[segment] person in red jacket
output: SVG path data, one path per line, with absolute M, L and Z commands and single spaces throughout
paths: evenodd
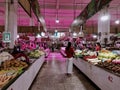
M 101 46 L 100 43 L 96 43 L 95 49 L 96 51 L 100 51 L 101 50 Z
M 67 61 L 67 75 L 71 75 L 72 74 L 73 62 L 74 49 L 73 48 L 71 45 L 71 42 L 68 42 L 68 44 L 65 50 L 66 56 L 68 58 Z

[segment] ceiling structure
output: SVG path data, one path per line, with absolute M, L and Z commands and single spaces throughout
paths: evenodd
M 81 12 L 87 5 L 91 0 L 38 0 L 39 2 L 41 13 L 45 20 L 47 29 L 48 31 L 53 30 L 53 31 L 57 29 L 59 31 L 68 31 L 73 21 Z M 38 22 L 34 14 L 32 12 L 32 20 L 29 16 L 23 9 L 19 4 L 18 7 L 18 25 L 21 26 L 29 26 L 33 25 L 38 26 Z M 114 25 L 114 20 L 115 22 L 116 18 L 119 18 L 120 20 L 120 4 L 119 0 L 115 0 L 111 1 L 111 2 L 109 6 L 109 10 L 108 11 L 110 12 L 111 18 L 111 24 Z M 5 25 L 5 0 L 0 0 L 0 25 L 3 26 Z M 98 19 L 98 14 L 100 13 L 98 13 L 92 17 L 87 21 L 86 25 L 88 26 L 93 25 L 97 25 Z M 55 23 L 56 19 L 60 20 L 59 21 L 59 23 Z M 33 21 L 32 23 L 30 22 Z
M 112 0 L 109 5 L 108 10 L 108 11 L 110 15 L 110 22 L 112 26 L 115 26 L 116 25 L 115 22 L 118 18 L 120 21 L 120 1 L 118 0 Z M 93 16 L 88 20 L 87 21 L 86 25 L 89 26 L 93 25 L 96 26 L 97 26 L 98 22 L 98 18 L 100 13 L 100 10 L 98 13 Z M 120 24 L 119 23 L 119 25 L 120 25 Z
M 48 31 L 50 30 L 54 30 L 56 29 L 60 31 L 66 31 L 66 30 L 68 31 L 73 21 L 80 13 L 86 6 L 91 0 L 39 0 L 39 2 L 41 9 L 42 14 L 45 19 L 46 23 L 46 24 Z M 60 20 L 59 21 L 59 23 L 56 23 L 56 19 Z

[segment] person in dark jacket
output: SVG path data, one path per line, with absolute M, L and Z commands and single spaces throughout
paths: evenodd
M 23 54 L 25 53 L 21 51 L 20 46 L 18 42 L 16 42 L 15 46 L 14 46 L 12 54 L 15 59 L 22 57 L 24 57 L 27 63 L 29 63 L 29 59 L 26 54 Z

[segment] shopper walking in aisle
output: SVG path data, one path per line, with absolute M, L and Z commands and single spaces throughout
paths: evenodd
M 74 50 L 71 44 L 71 42 L 68 42 L 68 44 L 65 50 L 65 51 L 67 58 L 67 63 L 66 61 L 67 67 L 67 75 L 71 75 L 72 74 L 73 64 L 73 60 Z

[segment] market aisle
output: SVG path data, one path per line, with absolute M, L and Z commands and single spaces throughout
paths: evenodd
M 73 74 L 71 77 L 69 77 L 65 75 L 66 69 L 65 58 L 62 57 L 60 53 L 51 53 L 47 59 L 47 60 L 43 66 L 33 84 L 34 85 L 32 85 L 30 90 L 98 90 L 89 80 L 74 67 Z

